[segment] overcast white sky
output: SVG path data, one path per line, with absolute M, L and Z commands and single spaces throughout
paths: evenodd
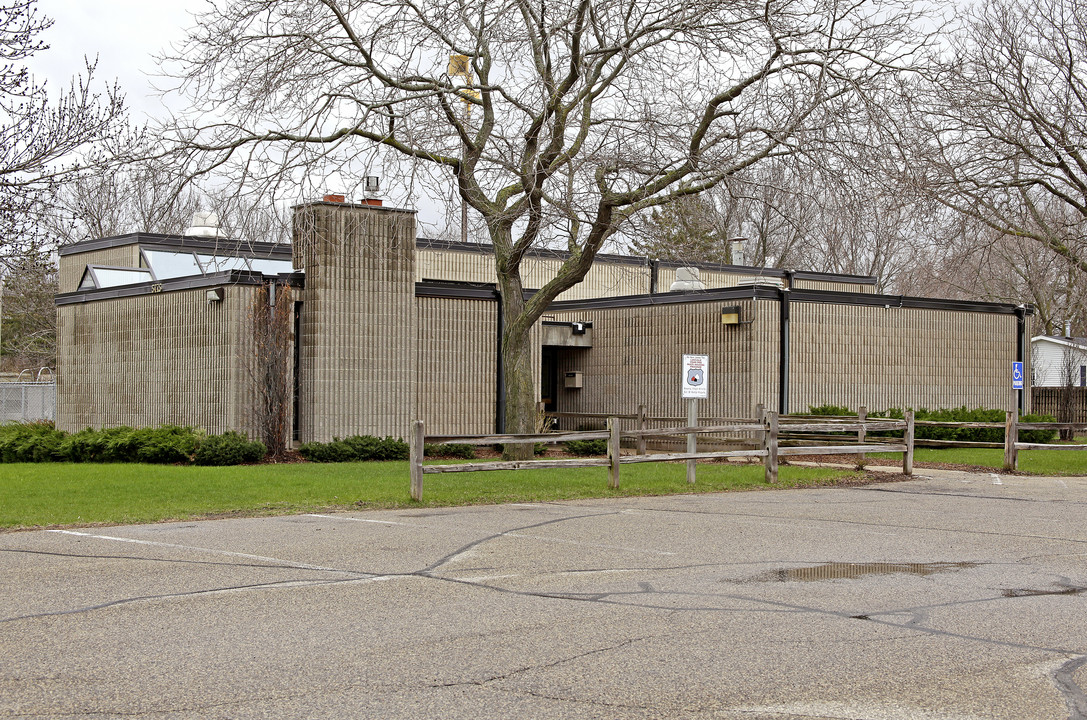
M 40 79 L 47 79 L 51 86 L 65 85 L 84 68 L 83 57 L 99 57 L 97 75 L 98 81 L 118 81 L 126 95 L 135 120 L 142 120 L 141 113 L 158 114 L 159 102 L 154 96 L 150 76 L 158 71 L 152 55 L 183 38 L 184 29 L 192 25 L 192 12 L 202 9 L 205 0 L 38 0 L 39 10 L 56 22 L 43 37 L 51 48 L 33 59 L 30 67 Z
M 54 20 L 54 24 L 42 37 L 51 47 L 34 57 L 29 64 L 38 81 L 45 80 L 52 89 L 51 96 L 56 97 L 58 87 L 67 87 L 73 76 L 84 71 L 84 56 L 98 60 L 94 87 L 101 92 L 108 83 L 118 82 L 124 94 L 135 125 L 150 117 L 162 117 L 163 105 L 153 85 L 164 85 L 163 81 L 154 79 L 159 70 L 153 57 L 184 38 L 186 29 L 193 25 L 193 13 L 202 11 L 208 4 L 207 0 L 38 0 L 39 11 Z M 435 202 L 417 196 L 410 201 L 396 195 L 395 188 L 387 188 L 393 191 L 393 203 L 400 205 L 411 204 L 420 210 L 419 221 L 426 223 L 441 223 L 443 213 Z M 428 232 L 428 228 L 420 228 L 421 235 Z

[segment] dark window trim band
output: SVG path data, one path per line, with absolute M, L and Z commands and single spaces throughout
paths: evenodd
M 256 272 L 237 270 L 229 270 L 202 276 L 194 276 L 164 280 L 160 282 L 146 282 L 108 288 L 61 293 L 55 296 L 56 307 L 106 300 L 212 287 L 220 285 L 235 285 L 258 286 L 273 279 L 295 287 L 303 287 L 304 276 L 299 273 L 271 276 Z
M 184 236 L 140 232 L 82 241 L 58 248 L 58 256 L 65 256 L 131 245 L 144 245 L 153 246 L 157 249 L 175 249 L 183 252 L 202 251 L 224 252 L 265 259 L 291 259 L 292 255 L 291 245 L 262 242 L 245 242 L 223 238 L 216 240 Z
M 793 288 L 790 292 L 792 303 L 800 302 L 894 308 L 899 307 L 1015 315 L 1017 306 L 1011 304 L 902 296 L 881 295 L 857 292 L 804 289 Z M 623 296 L 617 297 L 561 301 L 553 302 L 547 310 L 556 311 L 641 307 L 646 306 L 752 299 L 778 300 L 781 296 L 781 289 L 772 286 L 757 285 L 699 291 Z M 1034 306 L 1026 306 L 1026 315 L 1034 314 Z

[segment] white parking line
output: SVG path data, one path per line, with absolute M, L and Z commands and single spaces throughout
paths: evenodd
M 387 521 L 359 518 L 347 516 L 336 516 L 320 514 L 307 514 L 306 516 L 311 517 L 340 520 L 379 524 L 395 525 L 411 527 L 427 527 L 425 526 L 391 521 Z
M 589 543 L 577 541 L 522 534 L 513 532 L 502 533 L 502 536 L 524 539 L 531 539 L 539 541 L 599 548 L 629 552 L 660 555 L 671 556 L 677 554 L 672 552 L 651 550 L 610 545 Z
M 223 550 L 144 540 L 114 536 L 92 534 L 68 530 L 48 530 L 47 532 L 104 540 L 193 551 L 208 553 L 272 563 L 285 567 L 332 572 L 353 575 L 363 575 L 367 574 L 327 567 L 295 562 L 281 559 Z

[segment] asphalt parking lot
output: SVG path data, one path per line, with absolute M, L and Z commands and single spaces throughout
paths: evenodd
M 831 718 L 840 719 L 1087 718 L 1087 478 L 1032 478 L 932 472 L 933 477 L 864 487 L 280 517 L 0 534 L 0 717 L 293 718 Z

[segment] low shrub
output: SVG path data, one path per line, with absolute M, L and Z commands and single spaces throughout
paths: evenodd
M 0 462 L 39 462 L 62 461 L 81 463 L 128 462 L 132 463 L 224 465 L 259 461 L 266 453 L 263 443 L 249 441 L 244 435 L 232 431 L 220 436 L 204 436 L 202 431 L 188 426 L 167 425 L 151 428 L 135 428 L 124 426 L 95 430 L 89 428 L 72 434 L 56 431 L 50 423 L 10 423 L 0 426 Z
M 581 456 L 598 456 L 607 454 L 607 440 L 603 439 L 597 439 L 595 440 L 576 440 L 565 442 L 566 453 Z
M 109 449 L 110 442 L 118 436 L 130 433 L 132 428 L 125 426 L 98 430 L 88 428 L 69 435 L 61 442 L 58 452 L 58 459 L 70 462 L 108 462 L 112 460 Z
M 342 462 L 361 461 L 406 460 L 409 455 L 409 445 L 402 440 L 389 437 L 379 438 L 372 436 L 353 436 L 343 439 L 335 438 L 329 443 L 313 442 L 303 443 L 299 449 L 300 456 L 311 462 Z
M 213 435 L 203 438 L 196 447 L 192 460 L 193 464 L 203 466 L 217 466 L 236 465 L 259 462 L 267 452 L 267 448 L 262 442 L 249 440 L 245 435 L 231 430 L 221 435 Z
M 406 460 L 409 456 L 409 446 L 404 441 L 390 437 L 380 438 L 372 436 L 353 436 L 343 440 L 352 450 L 355 456 L 353 459 L 360 461 L 373 461 Z
M 830 404 L 826 404 L 819 406 L 809 406 L 809 414 L 821 416 L 851 416 L 856 417 L 857 413 L 843 406 L 838 406 Z
M 983 428 L 929 427 L 917 425 L 914 436 L 918 439 L 949 440 L 964 442 L 1004 443 L 1004 427 Z M 915 410 L 915 420 L 946 422 L 987 422 L 1004 424 L 1006 417 L 1004 410 L 977 408 L 972 409 L 964 407 L 933 410 L 922 408 Z M 1019 433 L 1019 441 L 1033 443 L 1049 443 L 1057 438 L 1057 430 L 1024 430 Z M 809 408 L 811 415 L 824 415 L 854 416 L 858 414 L 842 406 L 825 405 Z M 885 411 L 869 413 L 868 418 L 903 419 L 905 414 L 902 408 L 892 408 Z M 1019 421 L 1025 423 L 1057 422 L 1053 416 L 1036 414 L 1026 414 Z M 869 436 L 902 437 L 903 431 L 874 432 Z
M 476 458 L 475 446 L 459 443 L 450 443 L 448 444 L 426 444 L 424 447 L 424 455 L 428 456 L 453 458 L 470 459 Z
M 116 461 L 122 461 L 158 464 L 189 464 L 198 444 L 198 436 L 194 428 L 187 426 L 166 425 L 153 428 L 137 428 L 125 436 L 121 436 L 112 443 L 112 451 L 116 456 Z
M 56 454 L 65 436 L 63 432 L 55 430 L 51 422 L 36 422 L 32 423 L 8 423 L 0 426 L 0 462 L 48 462 L 56 459 Z

